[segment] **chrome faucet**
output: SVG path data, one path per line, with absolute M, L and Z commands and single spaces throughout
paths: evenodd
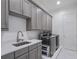
M 23 37 L 25 35 L 23 35 L 22 31 L 18 31 L 17 36 L 17 42 L 19 42 L 20 40 L 24 41 L 22 40 L 24 39 L 19 39 L 19 33 L 21 33 Z

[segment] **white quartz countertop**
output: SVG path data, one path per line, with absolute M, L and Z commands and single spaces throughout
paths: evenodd
M 15 51 L 26 47 L 30 46 L 34 44 L 40 43 L 42 41 L 40 40 L 35 39 L 31 40 L 27 40 L 25 41 L 31 42 L 31 43 L 20 46 L 16 47 L 11 44 L 17 43 L 15 42 L 8 42 L 10 41 L 6 42 L 2 42 L 1 45 L 1 56 L 2 56 Z

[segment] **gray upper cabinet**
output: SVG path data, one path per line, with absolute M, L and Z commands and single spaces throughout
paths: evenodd
M 37 49 L 38 48 L 34 49 L 33 50 L 29 52 L 29 59 L 38 59 L 38 53 L 37 55 L 38 51 Z
M 1 28 L 4 29 L 8 29 L 8 0 L 1 0 Z
M 51 16 L 46 13 L 42 11 L 42 15 L 43 13 L 42 18 L 42 29 L 45 30 L 52 31 L 52 16 Z
M 39 8 L 37 8 L 37 29 L 42 29 L 42 10 Z
M 31 17 L 32 13 L 32 8 L 31 3 L 27 0 L 23 0 L 23 15 L 30 17 Z
M 47 30 L 53 31 L 52 30 L 52 17 L 49 15 L 47 15 Z
M 10 9 L 9 10 L 16 13 L 21 14 L 22 14 L 22 0 L 9 0 L 9 7 Z
M 15 13 L 16 14 L 17 12 L 17 16 L 19 13 L 20 16 L 24 16 L 24 17 L 28 18 L 26 22 L 28 22 L 26 24 L 28 25 L 26 25 L 27 29 L 28 30 L 52 30 L 52 19 L 51 21 L 52 17 L 49 15 L 47 14 L 49 13 L 47 13 L 39 7 L 36 5 L 32 3 L 27 0 L 9 0 L 9 11 L 14 12 L 13 15 Z M 6 24 L 5 21 L 4 19 L 2 22 L 2 24 L 4 24 L 5 23 Z M 3 17 L 4 16 L 5 16 L 5 14 L 1 14 L 4 15 L 2 17 L 3 18 L 7 18 L 5 17 Z M 4 8 L 3 9 L 4 12 L 2 13 L 6 13 L 4 10 L 6 9 Z M 5 26 L 7 25 L 1 25 L 5 27 L 7 27 Z M 6 6 L 2 6 L 4 7 L 5 7 Z M 4 1 L 6 0 L 2 0 Z
M 43 13 L 42 20 L 42 28 L 43 30 L 47 30 L 47 14 L 45 12 L 41 12 Z
M 32 26 L 32 29 L 37 29 L 37 7 L 36 6 L 32 4 L 32 19 L 31 17 L 32 21 L 31 19 Z
M 10 0 L 9 3 L 10 7 L 9 5 L 10 8 L 9 8 L 11 12 L 12 12 L 26 16 L 31 17 L 31 12 L 32 14 L 31 7 L 32 9 L 31 4 L 28 0 Z

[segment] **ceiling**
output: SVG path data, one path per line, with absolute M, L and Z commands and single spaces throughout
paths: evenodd
M 69 7 L 71 5 L 76 5 L 77 4 L 77 0 L 32 0 L 39 5 L 47 11 L 51 12 L 52 14 L 53 12 L 54 11 L 60 9 L 58 8 Z M 57 5 L 57 1 L 60 1 L 60 5 Z

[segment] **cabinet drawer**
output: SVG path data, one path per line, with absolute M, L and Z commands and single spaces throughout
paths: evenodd
M 33 48 L 33 50 L 29 52 L 29 59 L 38 59 L 38 54 L 37 56 L 38 51 L 36 47 L 34 50 Z
M 15 57 L 17 57 L 23 54 L 28 52 L 28 47 L 24 48 L 23 48 L 19 50 L 15 51 Z
M 38 46 L 38 44 L 34 44 L 30 46 L 29 47 L 29 51 L 32 50 Z
M 20 56 L 14 59 L 28 59 L 28 53 L 25 54 Z

